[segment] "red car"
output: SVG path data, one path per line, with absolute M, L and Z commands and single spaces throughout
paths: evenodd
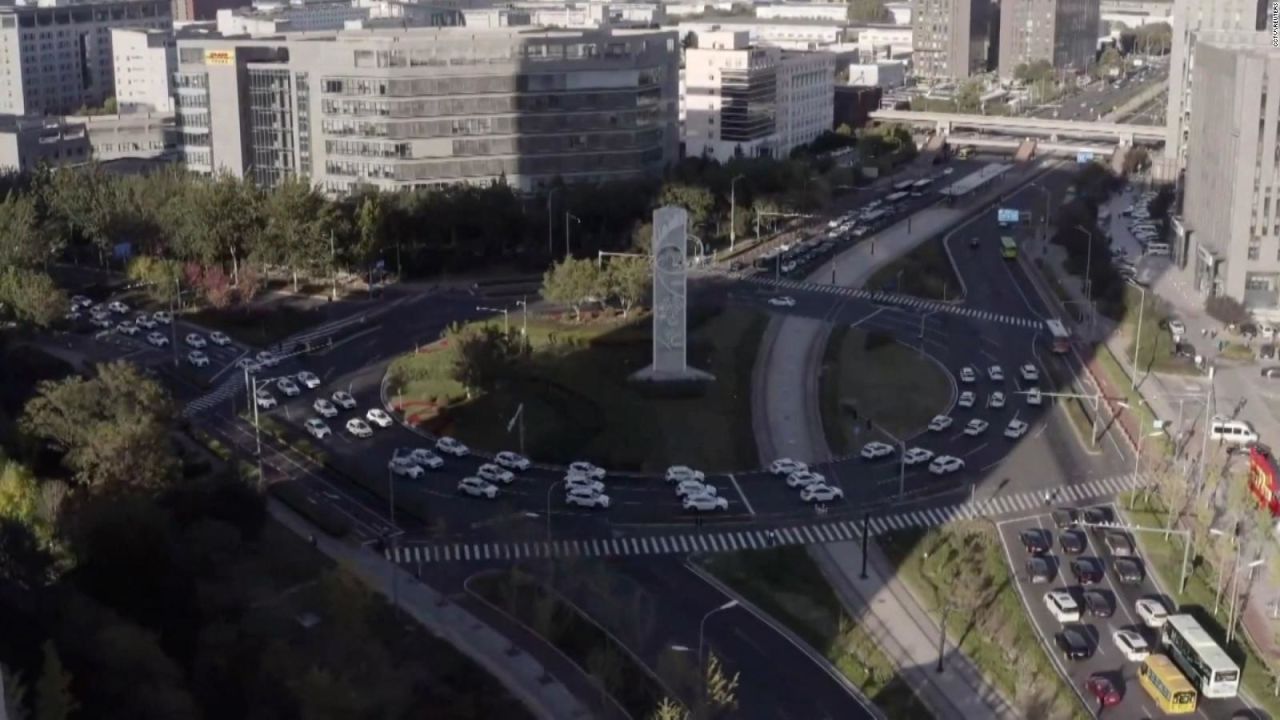
M 1089 677 L 1085 685 L 1099 703 L 1100 707 L 1109 707 L 1119 704 L 1122 699 L 1121 693 L 1109 679 L 1101 675 L 1096 674 Z

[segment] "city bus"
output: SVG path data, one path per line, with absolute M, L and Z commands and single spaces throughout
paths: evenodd
M 907 180 L 897 182 L 893 185 L 893 189 L 897 192 L 905 192 L 910 190 L 915 181 Z
M 1164 714 L 1189 714 L 1195 712 L 1197 704 L 1197 695 L 1193 686 L 1166 656 L 1159 654 L 1151 654 L 1141 664 L 1138 671 L 1140 684 Z
M 1062 322 L 1056 319 L 1049 319 L 1044 322 L 1051 336 L 1051 348 L 1054 353 L 1060 354 L 1064 354 L 1070 351 L 1070 333 Z
M 1201 696 L 1209 698 L 1231 698 L 1239 694 L 1240 668 L 1209 635 L 1192 616 L 1184 614 L 1170 615 L 1161 632 L 1161 645 L 1172 661 L 1177 665 L 1196 688 Z
M 1002 257 L 1006 259 L 1016 259 L 1018 254 L 1018 247 L 1013 237 L 1007 236 L 1000 237 L 1001 253 Z

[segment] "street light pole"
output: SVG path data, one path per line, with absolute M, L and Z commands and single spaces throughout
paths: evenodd
M 1145 305 L 1145 289 L 1136 283 L 1129 281 L 1128 284 L 1140 291 L 1141 295 L 1139 317 L 1136 332 L 1133 362 L 1133 369 L 1131 381 L 1131 389 L 1136 389 L 1136 382 L 1139 371 L 1140 345 Z
M 740 174 L 731 180 L 731 201 L 730 246 L 730 254 L 734 251 L 736 240 L 736 182 L 744 178 L 744 175 Z
M 920 322 L 919 336 L 920 344 L 919 354 L 923 357 L 925 342 L 925 323 L 928 317 L 941 311 L 939 310 L 933 310 L 921 315 Z
M 550 485 L 547 492 L 546 499 L 547 536 L 547 541 L 550 542 L 551 538 L 551 494 L 557 485 L 561 484 L 562 480 L 557 480 Z
M 498 312 L 502 313 L 504 320 L 504 336 L 509 334 L 509 309 L 505 308 L 496 308 L 484 306 L 476 306 L 476 310 L 482 312 Z
M 710 616 L 718 612 L 730 609 L 739 605 L 738 600 L 731 600 L 707 612 L 700 621 L 699 633 L 698 652 L 699 672 L 704 674 L 705 670 L 704 652 L 705 636 L 705 625 Z
M 570 219 L 581 224 L 581 219 L 574 215 L 570 211 L 565 211 L 565 259 L 567 260 L 570 256 Z
M 1088 235 L 1089 241 L 1087 249 L 1086 265 L 1086 269 L 1084 281 L 1084 288 L 1086 300 L 1090 308 L 1090 326 L 1093 327 L 1095 313 L 1092 308 L 1091 292 L 1092 288 L 1091 265 L 1092 248 L 1094 243 L 1094 233 L 1081 225 L 1076 225 L 1075 228 L 1080 230 Z
M 549 258 L 553 258 L 553 239 L 554 217 L 552 206 L 552 199 L 557 191 L 561 190 L 561 187 L 557 186 L 552 188 L 547 195 L 548 234 L 548 254 Z

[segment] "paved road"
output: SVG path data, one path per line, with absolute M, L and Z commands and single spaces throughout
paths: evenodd
M 1142 92 L 1153 84 L 1167 82 L 1167 71 L 1162 67 L 1157 67 L 1140 74 L 1141 80 L 1136 76 L 1126 80 L 1117 88 L 1113 82 L 1096 81 L 1083 90 L 1060 100 L 1057 105 L 1038 108 L 1028 114 L 1032 117 L 1053 118 L 1068 120 L 1096 120 Z

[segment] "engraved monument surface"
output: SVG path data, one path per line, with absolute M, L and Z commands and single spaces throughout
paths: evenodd
M 665 206 L 654 211 L 652 229 L 653 274 L 652 365 L 634 374 L 633 379 L 653 382 L 711 380 L 711 374 L 689 367 L 687 363 L 687 211 L 681 207 Z

